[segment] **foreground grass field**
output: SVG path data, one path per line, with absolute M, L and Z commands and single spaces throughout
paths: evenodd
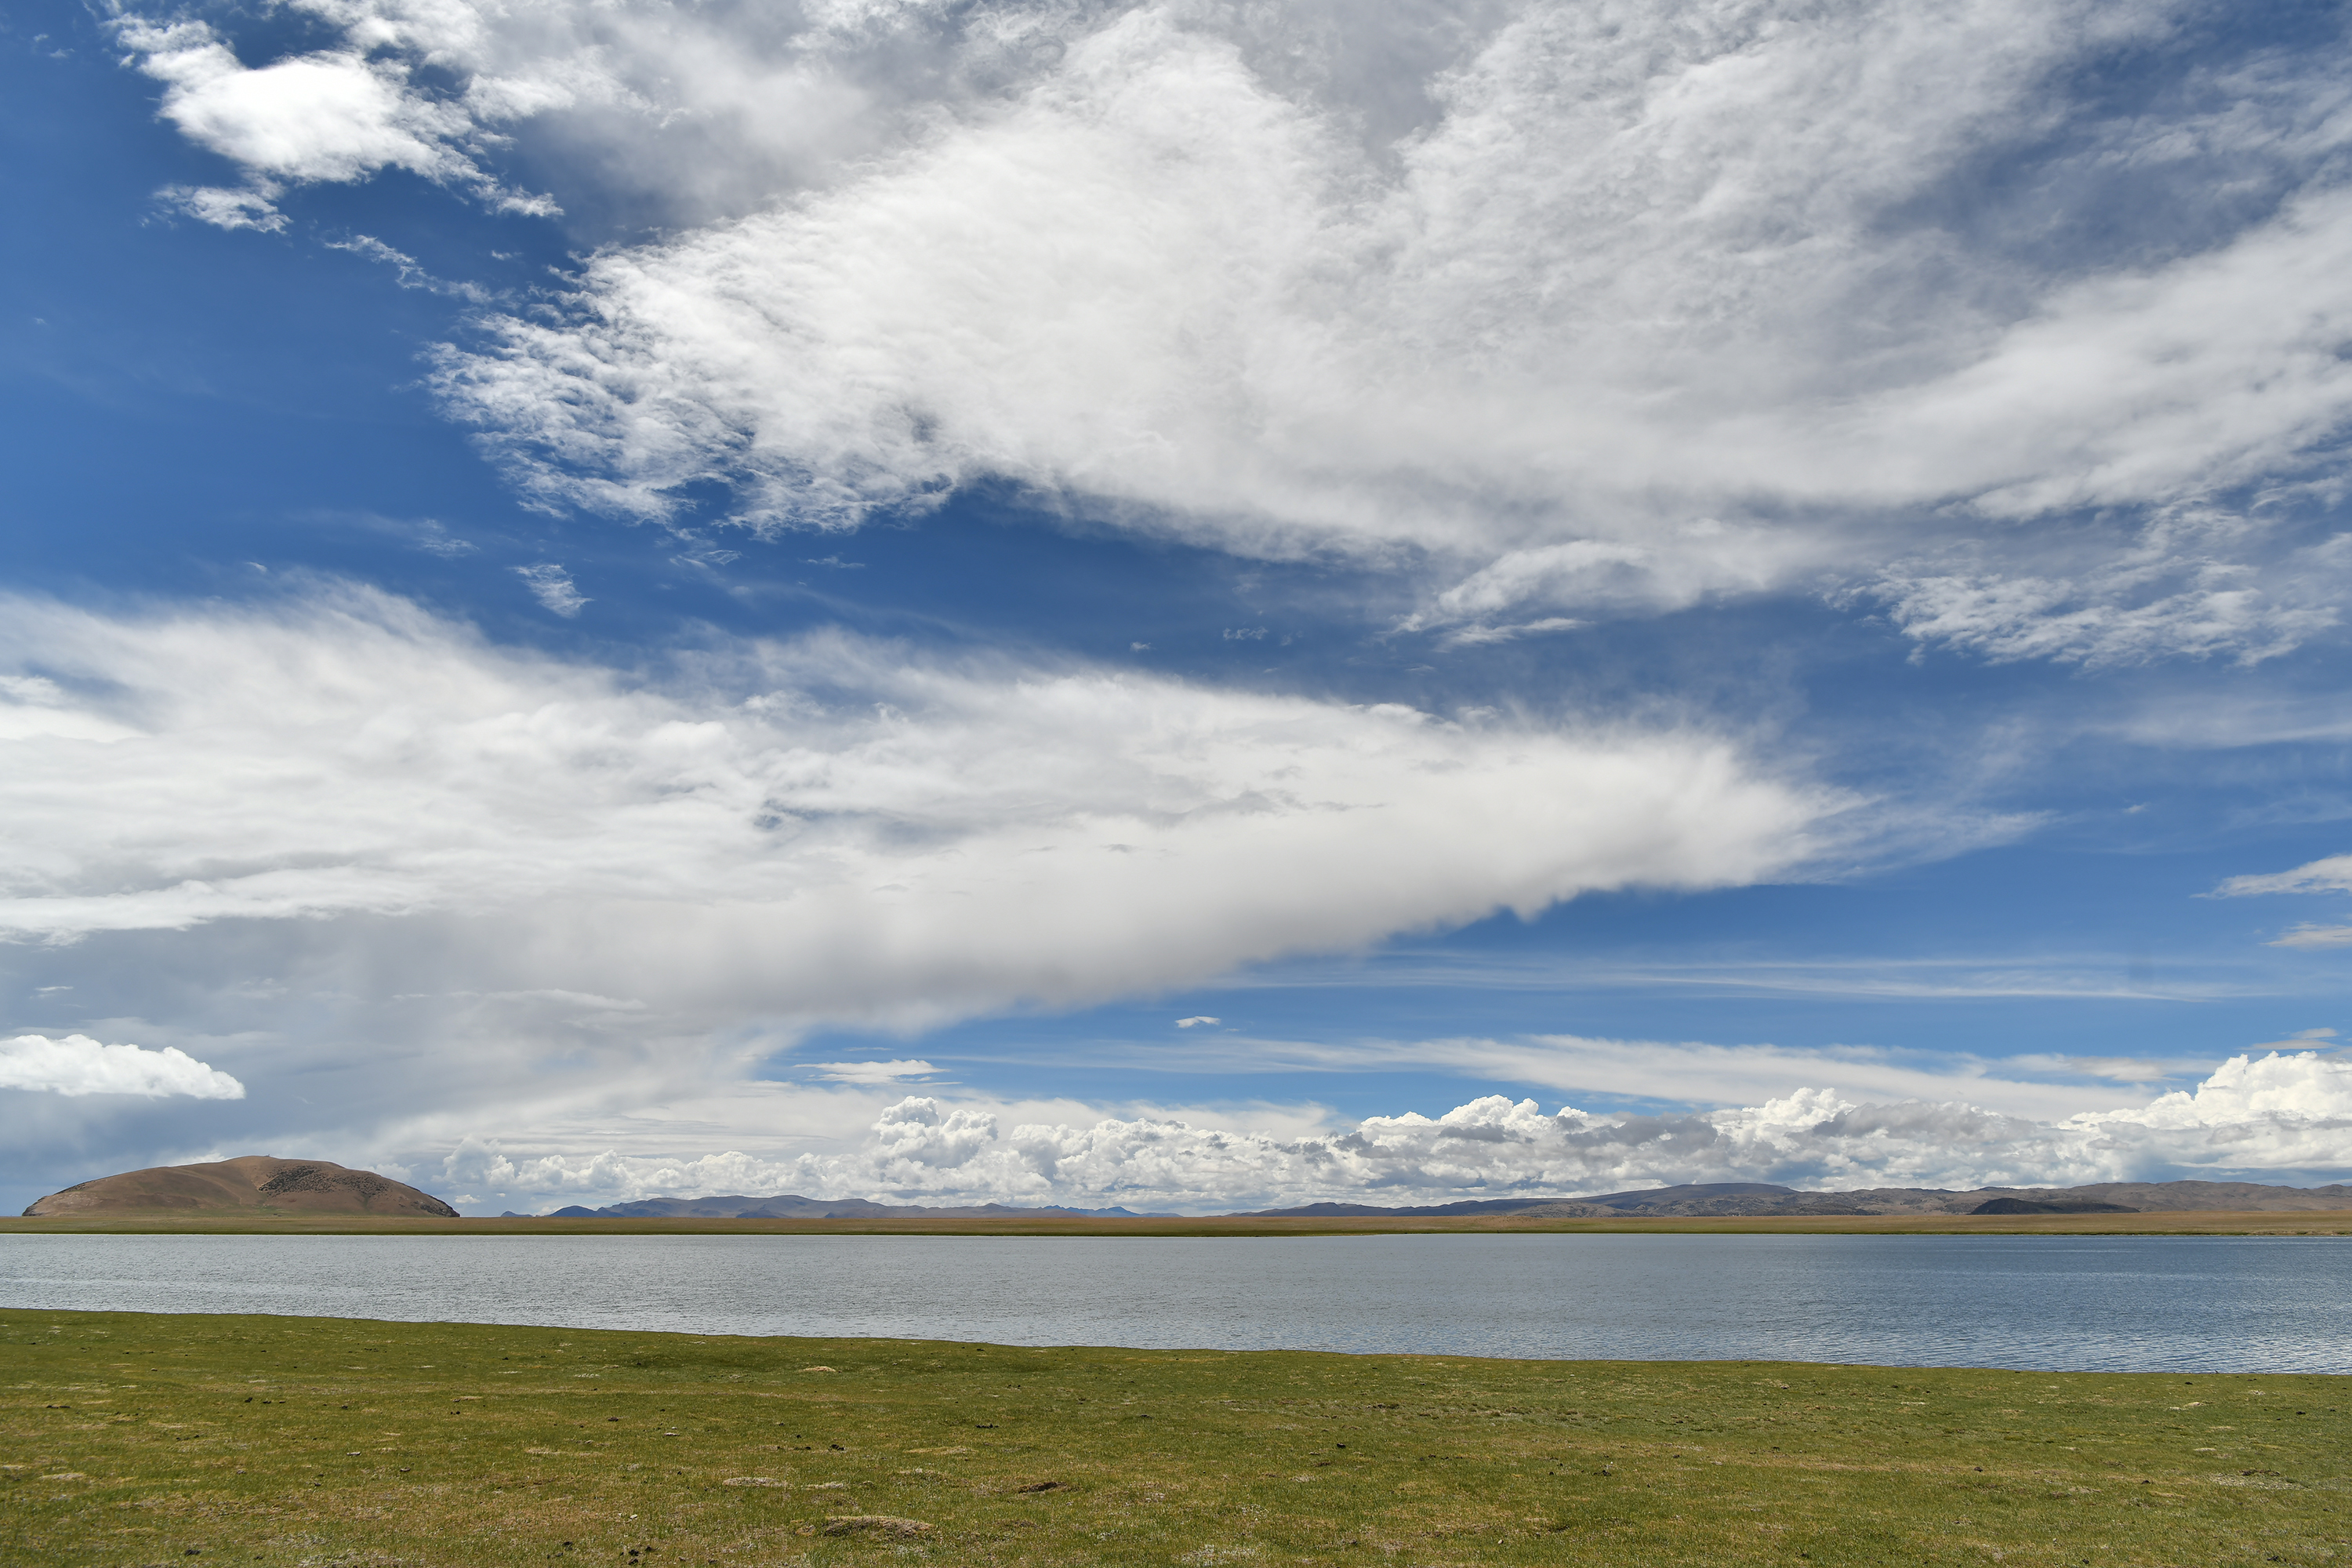
M 1023 1348 L 928 1342 L 771 1340 L 327 1320 L 0 1311 L 0 1542 L 9 1561 L 47 1564 L 632 1564 L 1036 1563 L 2210 1564 L 2352 1562 L 2352 1378 L 1927 1371 L 1767 1363 L 1534 1363 L 1414 1357 Z

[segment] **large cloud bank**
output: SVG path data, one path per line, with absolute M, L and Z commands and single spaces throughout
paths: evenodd
M 1476 1197 L 1575 1194 L 1686 1181 L 1769 1181 L 1804 1187 L 2059 1185 L 2106 1181 L 2342 1172 L 2352 1167 L 2352 1061 L 2308 1051 L 2233 1057 L 2192 1089 L 2166 1094 L 2147 1106 L 2042 1121 L 1955 1102 L 1857 1103 L 1828 1089 L 1801 1089 L 1757 1106 L 1662 1116 L 1595 1116 L 1570 1107 L 1545 1116 L 1534 1101 L 1483 1097 L 1441 1116 L 1372 1117 L 1345 1131 L 1292 1139 L 1157 1118 L 1003 1127 L 991 1110 L 909 1096 L 885 1109 L 856 1152 L 768 1161 L 736 1152 L 677 1161 L 609 1152 L 587 1158 L 510 1153 L 495 1141 L 466 1140 L 440 1163 L 443 1182 L 514 1195 L 540 1193 L 601 1203 L 647 1196 L 793 1192 L 834 1198 L 1223 1209 L 1336 1200 L 1400 1205 Z
M 25 671 L 0 689 L 0 931 L 29 942 L 257 922 L 352 922 L 380 979 L 418 963 L 415 989 L 552 989 L 578 1006 L 638 1011 L 646 1035 L 769 1017 L 920 1021 L 1033 1000 L 1066 1004 L 1172 984 L 1284 952 L 1349 948 L 1400 931 L 1544 907 L 1597 888 L 1733 886 L 1789 868 L 1811 853 L 1836 796 L 1760 774 L 1733 744 L 1705 732 L 1563 726 L 1216 690 L 1112 669 L 951 661 L 838 636 L 732 645 L 637 680 L 497 648 L 403 602 L 355 590 L 270 607 L 114 616 L 20 600 L 0 620 L 0 656 Z M 386 920 L 466 933 L 431 948 L 387 932 Z
M 215 1100 L 244 1099 L 246 1088 L 236 1079 L 169 1046 L 155 1051 L 128 1044 L 107 1044 L 76 1033 L 58 1039 L 30 1033 L 0 1042 L 0 1089 L 50 1092 L 67 1096 L 126 1095 L 157 1098 L 180 1096 Z
M 2231 54 L 2201 5 L 1759 3 L 1247 7 L 1218 5 L 809 5 L 782 16 L 689 6 L 300 0 L 341 40 L 324 51 L 239 68 L 202 24 L 126 24 L 122 39 L 169 88 L 163 112 L 260 183 L 202 196 L 221 221 L 252 221 L 280 184 L 397 165 L 458 185 L 484 182 L 492 131 L 574 151 L 602 189 L 703 185 L 698 223 L 595 254 L 555 308 L 492 316 L 441 364 L 441 392 L 542 499 L 646 518 L 675 517 L 688 489 L 720 480 L 752 525 L 836 526 L 928 505 L 973 479 L 1010 480 L 1095 517 L 1258 553 L 1335 550 L 1423 564 L 1412 626 L 1456 636 L 1762 591 L 1826 591 L 1885 607 L 1909 632 L 1998 658 L 2270 657 L 2336 623 L 2347 552 L 2298 501 L 2337 481 L 2352 390 L 2352 207 L 2340 37 L 2268 55 Z M 332 117 L 296 112 L 331 73 L 349 79 Z

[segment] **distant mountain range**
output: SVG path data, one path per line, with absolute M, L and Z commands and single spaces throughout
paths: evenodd
M 2352 1208 L 2352 1185 L 2299 1188 L 2243 1183 L 2181 1182 L 2100 1184 L 2069 1188 L 1982 1188 L 1962 1192 L 1941 1189 L 1882 1188 L 1826 1192 L 1754 1183 L 1699 1184 L 1570 1198 L 1525 1197 L 1464 1201 L 1434 1205 L 1388 1207 L 1360 1204 L 1326 1203 L 1211 1217 L 1286 1218 L 1508 1215 L 1529 1218 L 1684 1217 L 1726 1216 L 2337 1210 Z M 816 1200 L 795 1194 L 645 1200 L 593 1209 L 576 1205 L 553 1211 L 556 1217 L 860 1219 L 1171 1217 L 1118 1208 L 1019 1207 L 998 1204 L 954 1207 L 898 1205 L 863 1200 Z
M 1810 1191 L 1760 1183 L 1697 1184 L 1573 1197 L 1518 1196 L 1406 1207 L 1330 1202 L 1208 1218 L 1396 1218 L 1489 1215 L 1531 1218 L 1696 1217 L 2225 1211 L 2293 1212 L 2352 1209 L 2352 1186 L 2291 1187 L 2246 1182 L 2101 1183 L 2068 1188 L 1871 1189 Z M 246 1156 L 226 1161 L 142 1170 L 94 1179 L 40 1199 L 23 1212 L 33 1218 L 147 1214 L 357 1215 L 457 1217 L 456 1210 L 434 1196 L 376 1173 L 321 1161 Z M 741 1218 L 868 1220 L 1181 1218 L 1184 1215 L 1109 1207 L 893 1205 L 863 1199 L 824 1200 L 787 1194 L 648 1199 L 596 1208 L 573 1205 L 553 1211 L 555 1218 Z
M 784 1218 L 788 1219 L 959 1218 L 965 1219 L 1050 1217 L 1097 1218 L 1177 1217 L 1142 1214 L 1122 1207 L 1083 1209 L 1055 1206 L 1028 1208 L 995 1204 L 950 1207 L 887 1205 L 861 1199 L 818 1200 L 788 1194 L 761 1197 L 741 1195 L 643 1200 L 592 1209 L 575 1205 L 552 1211 L 552 1217 L 621 1218 Z
M 1254 1212 L 1251 1217 L 1389 1217 L 1492 1214 L 1530 1218 L 1598 1218 L 1629 1216 L 1725 1216 L 2336 1210 L 2352 1208 L 2352 1185 L 2300 1188 L 2244 1183 L 2180 1181 L 2163 1183 L 2108 1183 L 2065 1188 L 1982 1188 L 1968 1191 L 1902 1188 L 1805 1191 L 1765 1183 L 1699 1184 L 1561 1199 L 1536 1197 L 1471 1201 L 1416 1208 L 1330 1203 Z

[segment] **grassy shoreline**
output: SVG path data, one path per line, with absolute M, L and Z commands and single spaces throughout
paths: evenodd
M 1418 1216 L 1382 1218 L 918 1219 L 890 1220 L 516 1218 L 381 1218 L 288 1212 L 193 1216 L 167 1212 L 87 1217 L 0 1218 L 0 1234 L 423 1234 L 461 1236 L 562 1235 L 847 1235 L 1297 1237 L 1381 1234 L 1673 1234 L 2352 1236 L 2352 1210 L 2182 1211 L 2112 1215 L 1729 1216 L 1526 1220 L 1502 1216 Z
M 2089 1374 L 1743 1363 L 1580 1363 L 778 1339 L 315 1319 L 0 1310 L 0 1534 L 22 1560 L 79 1566 L 226 1561 L 277 1568 L 412 1564 L 819 1565 L 887 1560 L 961 1563 L 2341 1563 L 2352 1548 L 2352 1377 Z

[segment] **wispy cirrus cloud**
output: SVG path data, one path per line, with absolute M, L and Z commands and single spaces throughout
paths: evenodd
M 2325 926 L 2306 922 L 2293 927 L 2280 936 L 2272 940 L 2270 945 L 2296 949 L 2324 949 L 2352 945 L 2352 926 Z
M 578 591 L 567 570 L 559 564 L 541 563 L 512 568 L 536 600 L 551 613 L 568 618 L 576 617 L 591 600 Z
M 407 988 L 473 995 L 585 993 L 806 1018 L 934 1018 L 1032 999 L 1070 1003 L 1196 978 L 1278 952 L 1348 948 L 1402 930 L 1546 906 L 1602 886 L 1716 886 L 1776 874 L 1808 857 L 1845 796 L 1755 773 L 1734 745 L 1701 732 L 1450 721 L 1412 710 L 1224 691 L 1120 669 L 959 663 L 841 635 L 740 644 L 685 661 L 659 685 L 488 647 L 467 629 L 366 590 L 334 589 L 267 608 L 171 610 L 113 617 L 28 600 L 11 604 L 2 654 L 55 675 L 19 678 L 0 714 L 17 735 L 0 799 L 19 833 L 5 868 L 0 928 L 46 942 L 236 921 L 428 920 L 483 922 L 509 932 Z
M 463 299 L 477 304 L 488 304 L 493 297 L 478 284 L 440 279 L 425 268 L 416 259 L 372 236 L 355 233 L 344 239 L 326 241 L 326 248 L 346 251 L 366 259 L 393 268 L 399 286 Z
M 2227 879 L 2215 889 L 2211 896 L 2224 898 L 2352 892 L 2352 854 L 2326 857 L 2282 872 L 2244 874 Z M 2305 921 L 2297 923 L 2270 941 L 2269 945 L 2294 950 L 2315 951 L 2352 945 L 2352 927 Z
M 2215 890 L 2216 897 L 2240 897 L 2300 893 L 2352 892 L 2352 854 L 2326 857 L 2285 871 L 2241 875 L 2225 879 Z
M 804 1064 L 806 1068 L 826 1081 L 856 1084 L 886 1084 L 927 1078 L 940 1070 L 930 1062 L 918 1058 L 893 1058 L 888 1060 L 814 1062 Z
M 1812 1047 L 1612 1038 L 1563 1034 L 1398 1039 L 1356 1037 L 1335 1040 L 1299 1039 L 1230 1030 L 1214 1043 L 1195 1044 L 1187 1061 L 1192 1070 L 1221 1073 L 1238 1083 L 1266 1073 L 1437 1072 L 1466 1081 L 1538 1086 L 1577 1097 L 1704 1109 L 1760 1103 L 1808 1084 L 1833 1086 L 1843 1094 L 1880 1100 L 1962 1101 L 2005 1114 L 2053 1120 L 2116 1107 L 2116 1085 L 2148 1086 L 2192 1080 L 2208 1064 L 2042 1055 L 2001 1058 L 1869 1046 Z

